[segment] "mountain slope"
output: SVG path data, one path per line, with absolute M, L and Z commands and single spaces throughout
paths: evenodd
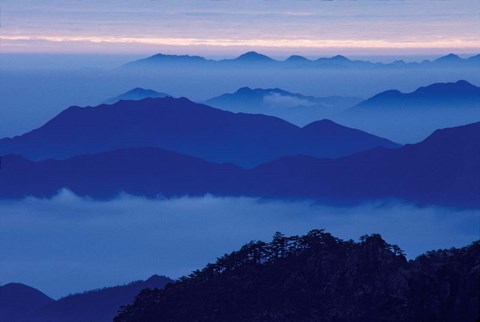
M 155 91 L 150 89 L 139 88 L 135 88 L 125 93 L 124 93 L 112 98 L 108 99 L 103 103 L 106 104 L 114 104 L 121 100 L 141 100 L 147 98 L 155 98 L 172 96 L 165 93 Z
M 480 208 L 480 168 L 480 122 L 466 126 L 438 131 L 421 143 L 396 149 L 379 148 L 337 159 L 321 159 L 304 156 L 295 156 L 279 159 L 248 170 L 229 164 L 218 164 L 179 154 L 154 148 L 126 149 L 103 153 L 80 156 L 65 160 L 29 161 L 16 155 L 3 157 L 0 173 L 0 198 L 21 198 L 28 195 L 40 197 L 51 197 L 64 187 L 80 195 L 103 199 L 112 198 L 123 192 L 135 195 L 154 197 L 159 195 L 169 197 L 212 194 L 219 196 L 245 196 L 287 199 L 312 199 L 327 203 L 343 205 L 390 199 L 396 199 L 424 205 L 439 205 L 463 208 Z M 324 131 L 332 135 L 329 141 L 333 147 L 338 144 L 335 140 L 339 135 L 335 124 L 325 121 L 306 127 L 305 131 Z
M 414 143 L 423 139 L 437 129 L 462 125 L 480 121 L 480 88 L 465 81 L 460 81 L 453 83 L 439 83 L 420 88 L 411 93 L 403 93 L 393 90 L 380 93 L 331 118 L 336 121 L 347 126 L 360 127 L 365 130 L 404 143 Z
M 153 99 L 149 98 L 139 101 L 121 101 L 115 104 L 84 108 L 71 107 L 64 111 L 40 128 L 18 137 L 0 140 L 0 155 L 17 154 L 33 159 L 64 158 L 87 153 L 95 153 L 125 148 L 157 147 L 202 158 L 214 162 L 229 162 L 246 167 L 250 167 L 284 156 L 302 154 L 320 157 L 339 157 L 379 146 L 390 147 L 398 147 L 395 143 L 360 131 L 329 123 L 328 128 L 335 132 L 338 136 L 334 138 L 322 129 L 323 122 L 308 128 L 301 128 L 280 119 L 263 115 L 237 114 L 194 103 L 184 98 L 176 99 L 168 97 Z
M 245 245 L 239 250 L 219 258 L 216 263 L 210 264 L 162 290 L 146 291 L 139 294 L 133 304 L 124 308 L 116 318 L 114 322 L 187 321 L 302 321 L 337 322 L 416 321 L 475 322 L 480 315 L 480 290 L 477 286 L 480 279 L 480 243 L 476 242 L 467 247 L 428 253 L 408 263 L 400 248 L 385 242 L 380 235 L 363 236 L 360 242 L 344 241 L 320 230 L 314 230 L 304 236 L 287 237 L 277 233 L 271 243 L 253 242 Z
M 53 302 L 54 300 L 34 288 L 22 284 L 12 283 L 0 287 L 0 321 L 11 322 L 17 322 L 22 321 L 27 315 L 48 304 Z
M 276 62 L 275 60 L 265 55 L 258 53 L 254 51 L 249 51 L 251 52 L 247 52 L 232 60 L 223 60 L 223 62 L 242 63 L 254 63 L 252 64 L 259 63 L 269 63 Z
M 258 190 L 263 196 L 316 198 L 339 203 L 398 198 L 424 204 L 440 204 L 451 206 L 480 207 L 480 171 L 478 166 L 480 162 L 480 122 L 469 125 L 450 129 L 439 130 L 419 144 L 405 146 L 399 149 L 393 150 L 379 148 L 335 160 L 318 159 L 301 156 L 285 158 L 258 167 L 251 171 L 259 184 L 252 186 L 253 191 Z M 264 187 L 260 184 L 269 181 Z
M 480 108 L 480 88 L 464 80 L 461 80 L 454 83 L 438 83 L 419 88 L 413 92 L 409 93 L 402 93 L 398 91 L 387 91 L 376 95 L 352 108 L 351 110 L 382 109 L 391 109 L 395 108 L 408 109 L 413 109 L 434 107 L 437 108 L 444 105 L 454 108 L 457 108 L 451 104 L 471 105 Z
M 234 112 L 239 112 L 259 114 L 259 113 L 278 117 L 300 126 L 303 126 L 317 120 L 327 118 L 334 114 L 353 106 L 360 102 L 361 98 L 336 96 L 324 97 L 313 97 L 289 92 L 278 88 L 270 89 L 252 89 L 245 86 L 233 93 L 226 94 L 210 99 L 205 102 L 207 105 Z
M 63 188 L 67 188 L 79 195 L 85 195 L 97 198 L 112 198 L 123 192 L 135 195 L 142 195 L 152 197 L 161 195 L 170 197 L 188 195 L 203 195 L 207 193 L 220 194 L 229 194 L 230 189 L 235 189 L 235 180 L 243 175 L 244 170 L 233 165 L 214 164 L 203 160 L 155 148 L 135 148 L 80 156 L 65 160 L 49 160 L 34 162 L 15 156 L 8 156 L 3 158 L 0 173 L 0 196 L 10 198 L 19 198 L 29 195 L 40 197 L 51 197 Z
M 160 289 L 169 283 L 173 282 L 171 279 L 159 276 L 151 276 L 148 280 L 134 282 L 127 285 L 107 288 L 68 296 L 44 306 L 32 313 L 28 319 L 29 322 L 111 322 L 121 306 L 132 303 L 135 296 L 141 291 L 145 289 Z

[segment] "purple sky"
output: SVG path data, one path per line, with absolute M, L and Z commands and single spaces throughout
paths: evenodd
M 106 0 L 94 0 L 1 0 L 2 17 L 0 53 L 99 53 L 146 54 L 158 52 L 200 54 L 212 57 L 231 56 L 253 49 L 272 55 L 287 55 L 293 53 L 316 56 L 341 53 L 349 55 L 417 55 L 440 54 L 451 52 L 462 53 L 475 53 L 480 51 L 480 0 L 394 0 L 382 1 L 360 0 L 356 1 L 340 0 L 329 1 L 315 0 Z

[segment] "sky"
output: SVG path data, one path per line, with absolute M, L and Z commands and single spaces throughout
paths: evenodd
M 99 0 L 1 0 L 1 38 L 0 53 L 65 53 L 148 54 L 157 52 L 199 54 L 212 57 L 229 57 L 252 49 L 279 56 L 295 53 L 313 56 L 334 54 L 365 55 L 413 54 L 474 53 L 480 50 L 480 1 L 474 0 L 335 0 L 331 1 L 313 0 Z

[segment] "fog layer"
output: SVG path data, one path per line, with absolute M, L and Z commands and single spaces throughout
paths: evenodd
M 250 198 L 217 198 L 209 196 L 201 198 L 184 198 L 169 200 L 148 200 L 143 198 L 124 196 L 112 201 L 94 201 L 78 197 L 65 190 L 51 200 L 27 198 L 21 201 L 0 201 L 0 284 L 11 282 L 21 282 L 39 288 L 51 296 L 58 297 L 70 293 L 142 279 L 154 274 L 162 274 L 175 278 L 199 268 L 251 240 L 269 240 L 277 230 L 287 234 L 303 234 L 314 228 L 323 228 L 343 239 L 357 239 L 363 234 L 381 233 L 389 243 L 398 244 L 412 258 L 428 250 L 466 245 L 480 238 L 480 211 L 458 211 L 435 207 L 420 208 L 410 205 L 391 203 L 370 204 L 352 208 L 334 208 L 306 202 L 263 201 Z

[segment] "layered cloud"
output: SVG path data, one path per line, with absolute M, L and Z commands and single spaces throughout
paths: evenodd
M 29 0 L 5 0 L 2 4 L 2 47 L 4 51 L 19 51 L 32 52 L 39 51 L 114 52 L 151 51 L 159 48 L 177 50 L 189 46 L 197 46 L 204 52 L 213 47 L 220 52 L 233 48 L 238 51 L 248 48 L 264 49 L 271 48 L 273 52 L 295 48 L 297 52 L 312 50 L 323 51 L 330 49 L 355 52 L 364 52 L 369 49 L 422 50 L 426 52 L 433 50 L 478 50 L 479 29 L 477 15 L 480 4 L 474 0 L 444 1 L 262 1 L 255 0 L 239 1 L 211 1 L 207 0 L 155 1 L 146 0 L 134 1 L 98 1 L 86 0 L 71 2 L 48 0 L 40 2 Z

